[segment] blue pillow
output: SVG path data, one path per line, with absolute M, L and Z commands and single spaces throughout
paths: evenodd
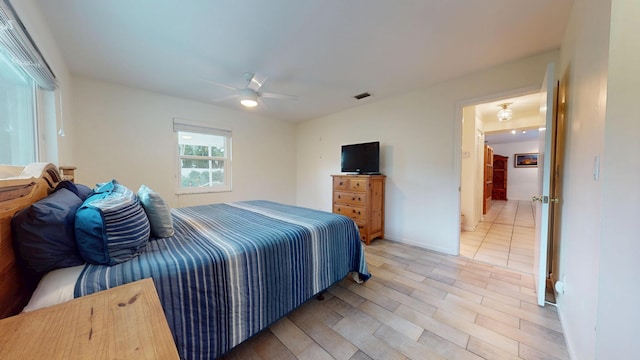
M 140 254 L 144 249 L 150 237 L 150 227 L 148 219 L 136 195 L 131 190 L 113 180 L 108 183 L 102 184 L 95 189 L 93 194 L 85 200 L 76 213 L 75 233 L 78 246 L 81 256 L 88 262 L 93 264 L 114 265 L 128 260 Z
M 164 238 L 174 236 L 174 230 L 170 210 L 161 196 L 156 192 L 145 185 L 141 185 L 137 193 L 137 195 L 149 220 L 151 228 L 151 235 L 158 238 Z
M 64 188 L 69 190 L 79 197 L 82 201 L 86 200 L 92 193 L 92 189 L 85 185 L 75 183 L 68 180 L 64 180 L 57 184 L 55 191 L 59 189 Z
M 76 210 L 81 206 L 82 200 L 71 191 L 65 188 L 61 188 L 50 195 L 15 214 L 11 222 L 14 247 L 21 263 L 25 268 L 34 273 L 42 273 L 61 268 L 80 265 L 85 263 L 78 251 L 75 238 L 74 226 Z
M 92 195 L 93 190 L 89 187 L 85 185 L 81 184 L 76 184 L 76 187 L 78 191 L 78 195 L 83 201 L 87 199 L 90 195 Z

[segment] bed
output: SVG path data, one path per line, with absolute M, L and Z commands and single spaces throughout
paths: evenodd
M 138 250 L 133 256 L 114 251 L 115 263 L 110 265 L 90 264 L 64 268 L 62 272 L 71 273 L 73 296 L 78 297 L 145 278 L 153 279 L 181 358 L 188 359 L 206 359 L 218 357 L 271 324 L 289 312 L 351 273 L 355 281 L 366 281 L 369 276 L 356 224 L 344 216 L 266 201 L 245 201 L 241 202 L 171 209 L 172 236 L 151 238 L 142 245 L 136 245 Z M 0 246 L 0 316 L 5 317 L 20 312 L 34 291 L 37 282 L 29 272 L 20 271 L 21 257 L 16 258 L 11 239 L 10 219 L 20 210 L 47 196 L 62 182 L 53 164 L 32 166 L 21 179 L 0 180 L 0 228 L 2 235 Z M 84 236 L 76 231 L 79 248 Z M 50 272 L 44 279 L 53 277 Z

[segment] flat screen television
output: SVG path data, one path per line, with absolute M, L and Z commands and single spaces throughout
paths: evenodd
M 344 173 L 372 174 L 378 174 L 380 170 L 379 167 L 379 142 L 370 142 L 366 143 L 343 145 L 341 155 L 341 171 Z

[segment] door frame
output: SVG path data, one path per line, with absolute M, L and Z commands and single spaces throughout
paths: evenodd
M 462 150 L 463 128 L 462 122 L 463 116 L 463 110 L 465 107 L 474 106 L 485 103 L 497 101 L 504 99 L 534 94 L 540 92 L 540 85 L 532 85 L 530 86 L 522 87 L 472 98 L 456 102 L 455 109 L 455 130 L 454 155 L 457 160 L 455 163 L 455 170 L 457 174 L 458 182 L 458 195 L 457 212 L 459 217 L 461 213 L 462 195 L 462 166 L 463 154 Z M 461 230 L 458 226 L 457 239 L 456 255 L 460 255 Z

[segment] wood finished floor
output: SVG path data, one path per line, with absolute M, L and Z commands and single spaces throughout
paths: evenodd
M 461 257 L 450 256 L 387 240 L 375 240 L 366 249 L 367 262 L 373 277 L 362 286 L 355 283 L 348 277 L 327 290 L 324 301 L 312 299 L 251 339 L 233 349 L 224 359 L 569 359 L 556 308 L 551 306 L 537 307 L 533 276 Z

